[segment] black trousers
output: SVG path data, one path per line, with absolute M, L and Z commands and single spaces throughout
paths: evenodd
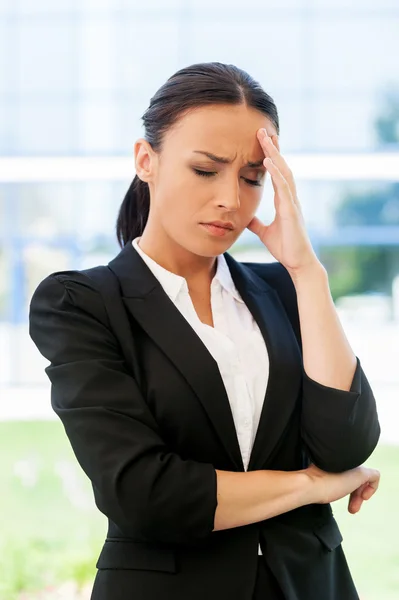
M 258 557 L 258 565 L 256 581 L 253 596 L 253 600 L 285 600 L 284 594 L 283 595 L 275 577 L 266 563 L 264 556 L 260 555 Z

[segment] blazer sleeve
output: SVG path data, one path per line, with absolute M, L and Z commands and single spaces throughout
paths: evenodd
M 341 472 L 361 465 L 371 454 L 377 445 L 380 435 L 380 427 L 374 395 L 358 357 L 357 364 L 349 392 L 326 386 L 310 378 L 303 368 L 302 387 L 302 411 L 301 434 L 308 456 L 315 465 L 328 472 Z M 291 322 L 302 352 L 299 316 L 295 286 L 288 272 L 281 263 L 271 263 L 266 266 L 268 273 L 266 280 L 277 292 Z
M 97 507 L 126 533 L 138 540 L 177 544 L 200 545 L 209 537 L 213 529 L 217 500 L 216 472 L 212 464 L 186 460 L 168 449 L 162 438 L 156 422 L 125 363 L 116 339 L 109 327 L 106 312 L 100 295 L 90 279 L 77 270 L 48 275 L 37 287 L 30 302 L 29 319 L 29 334 L 40 352 L 51 364 L 44 369 L 51 382 L 51 406 L 62 422 L 78 462 L 91 481 Z

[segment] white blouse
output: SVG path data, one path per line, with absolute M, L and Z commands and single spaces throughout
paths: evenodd
M 140 237 L 136 237 L 132 242 L 133 246 L 140 255 L 178 309 L 195 331 L 217 363 L 228 397 L 236 429 L 245 470 L 247 469 L 265 395 L 269 373 L 269 360 L 264 339 L 254 318 L 236 289 L 224 256 L 218 255 L 216 273 L 211 283 L 211 305 L 214 327 L 201 322 L 196 312 L 189 293 L 186 279 L 165 269 L 143 252 L 138 243 Z M 258 554 L 262 554 L 259 544 Z

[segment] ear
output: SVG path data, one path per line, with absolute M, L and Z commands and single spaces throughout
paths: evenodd
M 143 181 L 148 183 L 152 180 L 154 173 L 156 159 L 156 155 L 148 141 L 143 138 L 140 138 L 135 142 L 134 147 L 135 167 L 137 176 Z

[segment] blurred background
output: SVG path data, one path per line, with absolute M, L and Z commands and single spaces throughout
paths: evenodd
M 306 222 L 315 250 L 328 271 L 331 290 L 345 330 L 375 392 L 382 429 L 381 443 L 367 463 L 383 472 L 379 493 L 355 516 L 348 515 L 346 499 L 332 505 L 344 537 L 344 549 L 362 600 L 394 600 L 399 598 L 399 521 L 397 517 L 399 438 L 399 0 L 353 0 L 350 4 L 341 0 L 129 0 L 0 0 L 0 531 L 0 600 L 54 599 L 88 600 L 95 574 L 95 564 L 106 534 L 106 519 L 95 507 L 89 482 L 79 468 L 62 427 L 51 410 L 49 383 L 43 369 L 47 365 L 28 336 L 28 311 L 31 295 L 40 281 L 51 272 L 105 264 L 119 252 L 114 229 L 118 208 L 134 175 L 133 144 L 142 134 L 141 117 L 155 91 L 179 68 L 197 62 L 218 61 L 236 64 L 256 78 L 277 103 L 281 124 L 280 148 L 295 176 Z M 274 260 L 248 230 L 230 251 L 240 260 Z M 268 181 L 258 216 L 269 222 L 274 218 L 272 188 Z

